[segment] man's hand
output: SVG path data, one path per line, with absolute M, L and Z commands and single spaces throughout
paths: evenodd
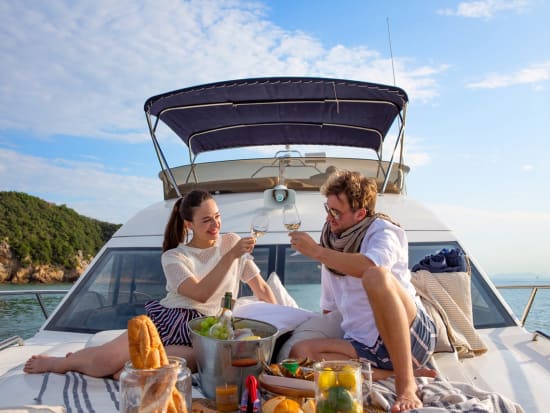
M 320 252 L 322 248 L 310 235 L 305 232 L 295 231 L 289 232 L 291 247 L 303 255 L 311 258 L 318 259 Z

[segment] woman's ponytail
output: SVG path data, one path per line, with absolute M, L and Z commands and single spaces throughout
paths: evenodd
M 188 234 L 188 230 L 185 224 L 185 220 L 192 221 L 194 212 L 193 209 L 198 207 L 206 200 L 213 198 L 209 192 L 201 190 L 194 190 L 187 193 L 184 197 L 180 197 L 175 203 L 165 229 L 163 244 L 163 252 L 176 247 L 181 243 L 187 240 Z

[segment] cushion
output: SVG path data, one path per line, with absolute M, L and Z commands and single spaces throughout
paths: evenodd
M 483 354 L 487 351 L 487 347 L 475 329 L 473 322 L 471 295 L 470 274 L 462 272 L 431 273 L 425 270 L 419 270 L 412 273 L 412 281 L 425 307 L 434 320 L 438 328 L 438 343 L 435 351 L 451 351 L 455 349 L 461 358 Z
M 249 318 L 269 323 L 275 326 L 279 331 L 279 335 L 288 331 L 294 330 L 300 324 L 317 314 L 308 310 L 286 306 L 285 305 L 268 303 L 261 301 L 239 298 L 234 305 L 233 314 L 236 317 Z
M 90 337 L 86 343 L 85 347 L 93 347 L 101 345 L 110 341 L 119 336 L 127 330 L 124 329 L 117 330 L 105 330 L 97 333 Z
M 281 282 L 276 272 L 272 272 L 268 278 L 267 283 L 270 287 L 276 299 L 278 304 L 279 304 L 296 308 L 300 308 L 294 299 L 288 292 Z

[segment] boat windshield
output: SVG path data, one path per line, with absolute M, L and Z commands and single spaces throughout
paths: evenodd
M 85 280 L 77 285 L 46 325 L 46 330 L 94 333 L 105 330 L 126 328 L 128 319 L 136 315 L 144 313 L 144 305 L 149 299 L 165 297 L 165 281 L 160 261 L 161 248 L 112 248 L 105 251 L 101 258 L 95 262 Z M 290 294 L 301 307 L 319 312 L 320 280 L 320 264 L 302 255 L 291 255 L 294 251 L 287 245 L 257 245 L 254 251 L 255 260 L 265 278 L 275 271 Z M 477 269 L 472 264 L 472 299 L 475 328 L 503 327 L 514 325 L 514 321 Z M 409 248 L 410 263 L 416 263 L 426 256 L 435 253 L 443 248 L 457 248 L 458 244 L 453 242 L 443 243 L 410 243 Z M 244 284 L 239 295 L 250 295 L 252 291 Z

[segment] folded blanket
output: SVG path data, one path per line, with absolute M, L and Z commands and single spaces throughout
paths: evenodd
M 471 357 L 485 353 L 487 348 L 473 325 L 470 276 L 467 272 L 447 273 L 433 273 L 423 270 L 412 273 L 411 280 L 426 309 L 436 324 L 438 331 L 436 352 L 457 351 L 459 358 Z
M 419 409 L 410 410 L 410 412 L 423 413 L 443 411 L 449 413 L 525 413 L 522 407 L 503 396 L 497 393 L 485 391 L 467 383 L 449 382 L 440 378 L 435 379 L 423 377 L 416 378 L 419 391 L 419 395 L 425 407 Z M 394 377 L 389 379 L 373 383 L 372 387 L 392 405 L 396 399 Z M 367 394 L 367 404 L 372 404 Z

